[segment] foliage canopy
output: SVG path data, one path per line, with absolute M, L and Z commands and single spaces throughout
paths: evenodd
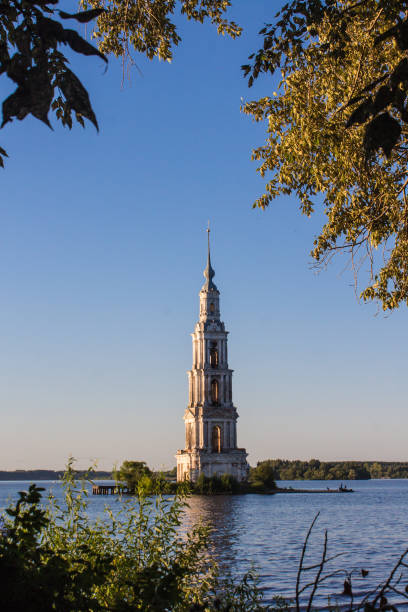
M 325 264 L 339 251 L 349 253 L 355 272 L 361 275 L 364 262 L 368 262 L 368 284 L 361 293 L 363 300 L 378 300 L 384 310 L 397 308 L 403 302 L 408 303 L 408 205 L 406 193 L 408 182 L 408 115 L 406 102 L 408 90 L 408 23 L 403 0 L 294 0 L 284 6 L 273 22 L 262 28 L 263 48 L 249 57 L 252 63 L 242 66 L 250 86 L 260 74 L 272 75 L 280 71 L 281 81 L 274 95 L 244 104 L 243 111 L 258 121 L 267 121 L 266 143 L 253 151 L 253 159 L 261 162 L 258 169 L 262 177 L 268 177 L 265 192 L 253 205 L 265 208 L 280 194 L 294 194 L 300 199 L 302 212 L 309 216 L 322 200 L 327 220 L 315 242 L 311 253 L 318 265 Z
M 61 47 L 68 46 L 75 52 L 87 56 L 98 56 L 107 62 L 105 55 L 81 37 L 75 30 L 67 28 L 59 20 L 53 19 L 57 11 L 47 5 L 57 5 L 59 0 L 35 0 L 29 1 L 9 0 L 0 4 L 0 74 L 7 76 L 17 87 L 14 92 L 3 101 L 2 108 L 3 117 L 1 127 L 16 118 L 22 121 L 29 113 L 50 127 L 48 115 L 50 109 L 54 110 L 58 119 L 71 129 L 73 115 L 83 127 L 85 118 L 98 127 L 97 121 L 86 90 L 79 79 L 68 67 L 68 59 L 61 51 Z M 87 23 L 101 13 L 101 9 L 72 14 L 58 11 L 61 20 L 74 19 L 81 23 Z M 4 165 L 3 157 L 8 154 L 0 147 L 0 166 Z
M 216 26 L 219 34 L 226 34 L 234 38 L 240 35 L 241 29 L 236 23 L 225 19 L 225 13 L 231 4 L 231 0 L 142 0 L 80 0 L 81 6 L 85 9 L 92 8 L 96 10 L 104 9 L 98 17 L 92 35 L 98 40 L 99 48 L 103 53 L 113 53 L 118 57 L 130 58 L 132 50 L 144 54 L 150 59 L 157 57 L 162 60 L 171 61 L 173 54 L 173 48 L 181 42 L 173 16 L 177 8 L 189 20 L 194 20 L 201 23 L 208 19 Z
M 1 127 L 16 118 L 22 121 L 29 113 L 51 127 L 48 116 L 51 109 L 63 125 L 72 128 L 74 118 L 84 127 L 84 119 L 89 119 L 98 130 L 97 120 L 91 105 L 88 93 L 79 79 L 67 66 L 69 62 L 63 51 L 66 45 L 73 51 L 86 56 L 98 56 L 107 62 L 106 53 L 129 58 L 132 50 L 145 54 L 150 60 L 155 57 L 171 61 L 173 49 L 181 40 L 172 17 L 177 7 L 189 19 L 202 23 L 207 19 L 216 25 L 218 32 L 235 37 L 242 31 L 236 24 L 225 19 L 224 14 L 230 4 L 230 0 L 124 0 L 81 0 L 79 4 L 84 10 L 73 15 L 57 9 L 58 0 L 7 0 L 0 3 L 0 74 L 8 77 L 18 88 L 2 102 L 3 119 Z M 98 40 L 98 49 L 86 41 L 75 30 L 67 28 L 63 24 L 66 19 L 74 19 L 82 25 L 96 19 L 92 36 Z M 0 166 L 4 166 L 5 150 L 0 147 Z

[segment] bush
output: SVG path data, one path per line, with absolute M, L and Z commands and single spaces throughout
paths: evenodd
M 192 492 L 202 494 L 227 493 L 236 493 L 241 491 L 240 483 L 229 474 L 224 474 L 220 476 L 215 475 L 211 477 L 206 477 L 202 472 L 193 486 Z
M 209 529 L 202 525 L 195 526 L 189 533 L 183 535 L 179 528 L 186 501 L 180 495 L 170 499 L 163 496 L 146 497 L 144 487 L 147 481 L 141 481 L 136 496 L 128 498 L 114 515 L 108 507 L 102 519 L 91 523 L 87 514 L 87 490 L 84 483 L 77 483 L 70 461 L 62 483 L 64 490 L 64 501 L 61 505 L 51 495 L 48 507 L 44 509 L 40 506 L 42 489 L 32 484 L 28 492 L 21 492 L 15 506 L 7 509 L 5 519 L 5 536 L 0 538 L 0 574 L 2 578 L 2 602 L 7 602 L 7 612 L 43 612 L 54 609 L 60 612 L 106 610 L 118 612 L 141 610 L 146 612 L 202 610 L 227 610 L 234 611 L 259 610 L 260 595 L 252 573 L 247 574 L 240 583 L 219 579 L 216 563 L 208 554 Z
M 250 472 L 250 482 L 258 488 L 262 487 L 269 490 L 273 490 L 276 489 L 275 476 L 274 468 L 270 463 L 265 461 L 266 462 L 259 462 L 256 468 L 252 468 Z
M 144 477 L 152 478 L 153 475 L 150 469 L 144 461 L 131 461 L 126 460 L 122 464 L 119 470 L 113 470 L 113 476 L 115 480 L 122 482 L 127 485 L 129 492 L 135 492 L 137 489 L 139 481 Z

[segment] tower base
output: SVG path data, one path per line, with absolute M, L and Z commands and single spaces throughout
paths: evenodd
M 224 474 L 228 474 L 240 482 L 246 481 L 249 474 L 249 466 L 246 459 L 247 454 L 245 449 L 235 449 L 223 450 L 220 452 L 212 452 L 206 449 L 196 449 L 192 450 L 179 450 L 176 455 L 177 465 L 177 481 L 181 481 L 188 480 L 192 482 L 196 482 L 201 473 L 207 477 L 220 476 Z

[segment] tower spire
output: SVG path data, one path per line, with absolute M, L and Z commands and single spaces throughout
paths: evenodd
M 203 273 L 204 277 L 206 278 L 206 282 L 204 283 L 203 290 L 217 290 L 216 286 L 212 280 L 215 275 L 215 272 L 211 265 L 210 246 L 210 223 L 208 220 L 208 226 L 206 230 L 208 239 L 208 246 L 207 265 Z

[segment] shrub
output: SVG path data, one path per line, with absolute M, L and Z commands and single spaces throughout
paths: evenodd
M 238 492 L 240 488 L 238 481 L 229 474 L 223 474 L 221 477 L 221 484 L 223 491 L 228 492 Z
M 240 491 L 241 489 L 240 485 L 236 479 L 229 474 L 224 474 L 220 476 L 215 475 L 207 478 L 202 472 L 193 487 L 193 492 L 203 494 L 226 493 L 235 493 Z
M 266 462 L 259 462 L 256 468 L 252 468 L 250 472 L 250 481 L 257 487 L 261 486 L 267 489 L 271 490 L 276 489 L 275 477 L 274 468 L 269 462 L 265 461 Z
M 138 486 L 139 480 L 145 476 L 152 477 L 152 472 L 144 461 L 133 461 L 126 460 L 122 464 L 119 470 L 113 470 L 113 476 L 115 480 L 125 483 L 130 492 L 135 492 Z
M 248 573 L 240 583 L 219 579 L 217 565 L 208 553 L 209 529 L 199 524 L 186 534 L 179 529 L 186 502 L 180 495 L 170 498 L 160 495 L 147 497 L 145 493 L 146 480 L 141 480 L 136 496 L 127 498 L 116 513 L 107 508 L 102 519 L 91 522 L 87 514 L 87 490 L 85 484 L 76 482 L 71 460 L 63 479 L 64 501 L 60 503 L 51 495 L 48 507 L 41 508 L 41 489 L 32 484 L 28 492 L 20 492 L 17 504 L 6 511 L 4 537 L 0 538 L 0 574 L 2 578 L 2 602 L 7 602 L 7 612 L 40 612 L 55 609 L 61 612 L 104 610 L 119 612 L 142 610 L 146 612 L 201 610 L 259 610 L 260 595 L 252 573 Z

